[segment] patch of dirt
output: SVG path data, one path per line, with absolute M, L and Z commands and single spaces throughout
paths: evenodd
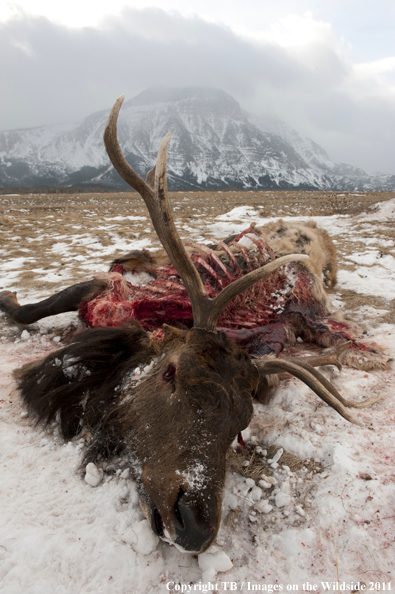
M 388 309 L 388 301 L 384 298 L 379 297 L 360 294 L 355 292 L 351 290 L 343 289 L 338 289 L 338 293 L 341 297 L 341 299 L 345 304 L 347 310 L 356 310 L 362 307 L 367 306 L 375 308 L 379 310 Z M 390 303 L 395 307 L 395 304 L 391 301 Z

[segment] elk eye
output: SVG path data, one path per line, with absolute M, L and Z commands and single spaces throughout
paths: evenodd
M 163 374 L 163 379 L 165 379 L 167 381 L 171 382 L 175 380 L 176 370 L 174 366 L 173 365 L 169 365 Z

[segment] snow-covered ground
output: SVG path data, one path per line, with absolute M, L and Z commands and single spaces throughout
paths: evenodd
M 349 591 L 367 590 L 388 591 L 395 586 L 395 398 L 393 370 L 367 372 L 350 369 L 324 371 L 346 398 L 359 400 L 371 395 L 382 395 L 384 399 L 370 408 L 353 411 L 365 424 L 365 429 L 349 424 L 319 400 L 306 386 L 295 379 L 282 383 L 268 406 L 256 404 L 254 420 L 244 434 L 267 461 L 269 447 L 275 445 L 305 461 L 305 466 L 293 471 L 272 458 L 268 464 L 273 475 L 254 479 L 229 471 L 224 494 L 222 526 L 214 546 L 196 559 L 155 538 L 139 507 L 135 484 L 123 468 L 112 476 L 105 476 L 95 488 L 94 470 L 84 479 L 78 472 L 84 440 L 63 443 L 55 426 L 47 430 L 36 427 L 21 405 L 11 373 L 15 368 L 54 349 L 62 341 L 63 332 L 78 322 L 76 314 L 65 314 L 44 320 L 26 329 L 16 326 L 0 313 L 0 494 L 0 590 L 8 594 L 151 593 L 173 591 L 313 591 L 336 590 L 336 582 Z M 365 336 L 374 341 L 391 357 L 395 357 L 395 326 L 384 320 L 394 306 L 395 290 L 394 230 L 395 200 L 389 200 L 368 214 L 314 217 L 318 224 L 327 230 L 338 244 L 340 258 L 339 291 L 332 298 L 336 307 L 348 312 L 342 296 L 346 290 L 370 298 L 351 312 L 355 322 L 363 325 Z M 201 217 L 201 228 L 207 227 L 212 236 L 223 237 L 245 227 L 251 219 L 263 224 L 257 209 L 242 206 L 214 219 Z M 24 259 L 8 261 L 4 245 L 1 267 L 5 288 L 10 288 L 24 265 Z M 62 267 L 61 283 L 66 284 L 74 262 L 68 259 L 69 264 Z M 36 286 L 33 298 L 43 298 L 49 293 Z M 127 249 L 141 248 L 141 240 L 128 243 Z M 62 237 L 53 252 L 62 255 Z M 315 461 L 320 472 L 311 472 L 311 461 Z M 191 230 L 197 237 L 199 224 Z

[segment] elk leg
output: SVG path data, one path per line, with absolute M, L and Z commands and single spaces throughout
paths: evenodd
M 43 318 L 61 313 L 78 310 L 83 302 L 90 298 L 97 293 L 101 292 L 107 288 L 107 281 L 99 279 L 92 279 L 92 280 L 79 283 L 65 289 L 46 299 L 34 304 L 20 305 L 17 300 L 16 294 L 9 291 L 2 291 L 0 294 L 0 310 L 8 314 L 15 322 L 23 324 L 31 324 Z
M 274 323 L 259 327 L 251 329 L 230 329 L 217 327 L 217 331 L 222 331 L 230 338 L 234 340 L 246 350 L 250 354 L 256 357 L 274 353 L 277 355 L 283 350 L 288 338 L 285 325 L 282 323 Z

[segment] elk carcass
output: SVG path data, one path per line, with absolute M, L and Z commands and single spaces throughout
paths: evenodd
M 30 323 L 45 316 L 78 309 L 87 322 L 96 327 L 77 333 L 71 343 L 42 360 L 25 366 L 16 374 L 24 403 L 40 422 L 49 423 L 58 418 L 63 436 L 68 440 L 87 428 L 92 436 L 82 464 L 125 456 L 139 485 L 141 506 L 155 533 L 189 552 L 202 552 L 211 544 L 219 528 L 227 449 L 251 420 L 254 395 L 264 399 L 277 373 L 289 372 L 302 380 L 349 422 L 362 425 L 346 408 L 353 405 L 341 397 L 334 386 L 313 367 L 322 364 L 339 364 L 337 357 L 345 345 L 328 355 L 302 359 L 277 357 L 296 333 L 323 346 L 344 343 L 348 333 L 329 318 L 321 276 L 323 271 L 328 285 L 334 282 L 336 271 L 329 237 L 309 224 L 297 229 L 280 221 L 272 228 L 250 229 L 236 237 L 209 246 L 183 245 L 175 228 L 167 192 L 166 169 L 168 134 L 161 142 L 155 167 L 143 181 L 124 159 L 117 140 L 116 124 L 123 97 L 117 100 L 108 119 L 104 135 L 105 147 L 116 170 L 143 197 L 164 251 L 156 254 L 134 252 L 114 262 L 110 274 L 69 288 L 37 304 L 20 306 L 11 292 L 0 293 L 0 307 L 20 323 Z M 144 287 L 131 287 L 119 273 L 144 267 L 156 277 Z M 276 257 L 270 245 L 282 236 L 291 240 L 293 253 Z M 308 250 L 323 244 L 314 255 Z

